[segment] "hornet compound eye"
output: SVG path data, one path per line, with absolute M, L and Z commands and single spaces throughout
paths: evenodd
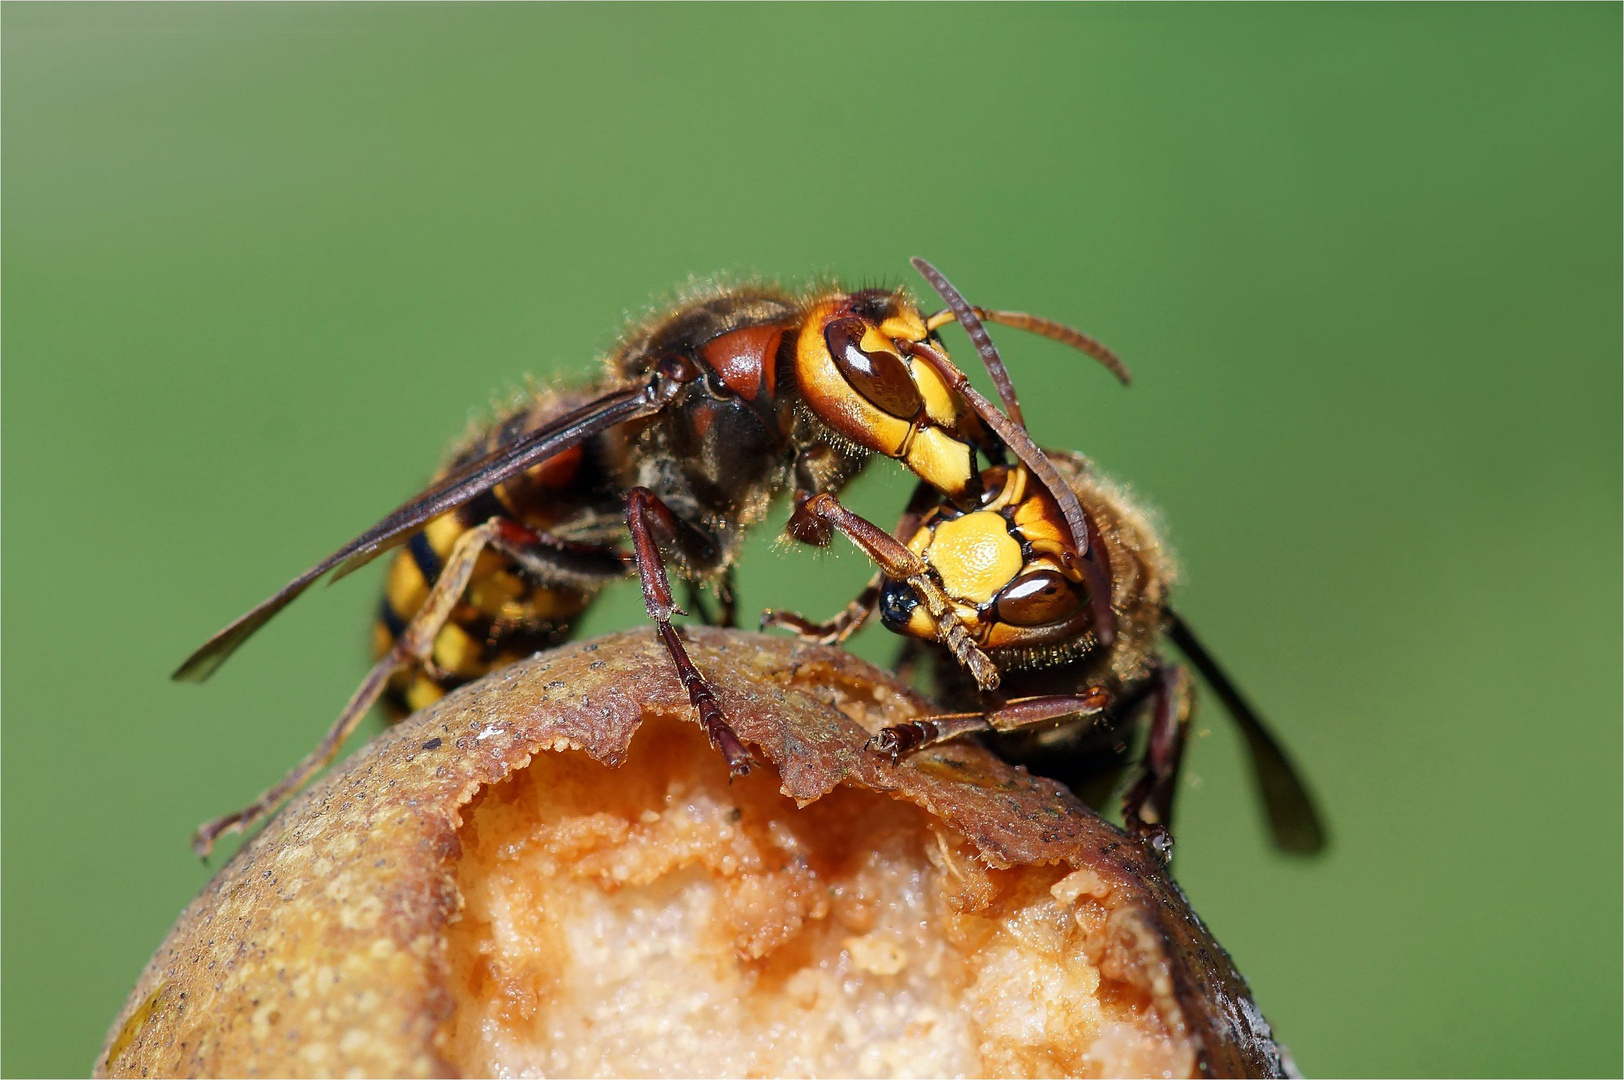
M 996 612 L 1001 621 L 1018 626 L 1035 627 L 1069 618 L 1082 606 L 1084 599 L 1063 575 L 1049 570 L 1040 570 L 1023 575 L 1000 591 L 996 599 Z
M 846 382 L 870 403 L 890 415 L 903 419 L 912 419 L 924 409 L 924 402 L 907 366 L 896 353 L 878 349 L 867 352 L 860 343 L 869 325 L 860 318 L 849 317 L 833 320 L 825 330 L 825 338 L 832 360 Z

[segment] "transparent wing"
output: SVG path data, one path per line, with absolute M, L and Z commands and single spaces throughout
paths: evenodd
M 1323 850 L 1327 841 L 1326 831 L 1311 795 L 1286 753 L 1254 709 L 1176 611 L 1170 611 L 1169 636 L 1211 686 L 1233 718 L 1246 743 L 1256 783 L 1262 796 L 1275 843 L 1284 851 L 1299 854 L 1314 854 Z
M 435 517 L 465 503 L 503 481 L 614 426 L 661 411 L 682 385 L 660 377 L 645 385 L 605 395 L 444 476 L 325 559 L 292 580 L 279 591 L 217 633 L 187 659 L 171 676 L 175 680 L 200 682 L 206 679 L 245 641 L 322 576 L 335 571 L 335 579 L 355 570 L 403 541 Z

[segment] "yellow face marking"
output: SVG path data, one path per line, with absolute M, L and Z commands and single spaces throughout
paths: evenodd
M 1036 547 L 1050 553 L 1058 553 L 1061 549 L 1072 548 L 1069 529 L 1063 524 L 1044 519 L 1038 521 L 1017 525 L 1020 535 Z
M 964 410 L 962 400 L 952 393 L 932 366 L 913 357 L 906 359 L 914 382 L 924 401 L 926 414 L 936 423 L 949 428 L 957 427 Z
M 904 339 L 915 342 L 923 341 L 928 333 L 924 320 L 917 309 L 910 303 L 898 305 L 898 310 L 890 317 L 880 324 L 879 331 L 893 340 Z
M 906 629 L 911 636 L 927 640 L 934 640 L 938 635 L 938 628 L 935 621 L 923 604 L 919 604 L 910 614 Z
M 1021 546 L 1009 534 L 1004 519 L 996 513 L 981 511 L 939 523 L 926 557 L 939 576 L 946 591 L 952 598 L 978 605 L 990 601 L 995 594 L 1022 570 Z
M 894 343 L 894 338 L 886 335 L 877 328 L 867 324 L 858 343 L 860 348 L 869 353 L 886 352 L 895 354 L 898 350 Z
M 1005 470 L 998 492 L 995 497 L 983 508 L 1000 510 L 1012 505 L 1019 506 L 1025 498 L 1030 474 L 1023 466 Z M 1018 511 L 1015 517 L 1018 526 L 1020 519 Z M 987 474 L 983 474 L 985 484 Z
M 910 551 L 917 556 L 924 559 L 931 543 L 934 535 L 934 526 L 928 521 L 918 529 L 909 540 L 907 545 Z
M 968 444 L 958 441 L 939 428 L 926 427 L 918 430 L 902 458 L 910 470 L 932 486 L 955 498 L 964 492 L 973 475 L 973 454 Z
M 954 621 L 973 633 L 979 633 L 980 613 L 975 607 L 961 604 L 955 604 L 952 610 L 952 617 Z
M 996 649 L 1019 644 L 1031 637 L 1031 631 L 1024 628 L 1013 627 L 1001 622 L 994 621 L 988 626 L 978 642 L 983 648 Z
M 1035 495 L 1017 504 L 1012 516 L 1017 529 L 1024 538 L 1036 545 L 1057 550 L 1062 547 L 1069 547 L 1071 543 L 1070 531 L 1054 502 L 1045 496 Z

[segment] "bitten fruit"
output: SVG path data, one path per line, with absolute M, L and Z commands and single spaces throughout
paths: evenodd
M 869 733 L 930 709 L 891 676 L 839 650 L 733 631 L 685 627 L 689 645 L 758 766 L 731 784 L 648 630 L 564 646 L 502 670 L 390 729 L 291 804 L 236 855 L 185 912 L 142 974 L 97 1060 L 96 1075 L 1282 1075 L 1282 1054 L 1231 961 L 1203 927 L 1157 857 L 1049 783 L 1007 766 L 973 745 L 937 746 L 896 764 L 865 749 Z

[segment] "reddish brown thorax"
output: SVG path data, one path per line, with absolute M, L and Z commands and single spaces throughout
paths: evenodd
M 728 389 L 741 398 L 751 402 L 772 397 L 776 390 L 776 359 L 784 330 L 777 326 L 755 326 L 734 331 L 707 342 L 699 351 L 701 360 L 717 375 Z

